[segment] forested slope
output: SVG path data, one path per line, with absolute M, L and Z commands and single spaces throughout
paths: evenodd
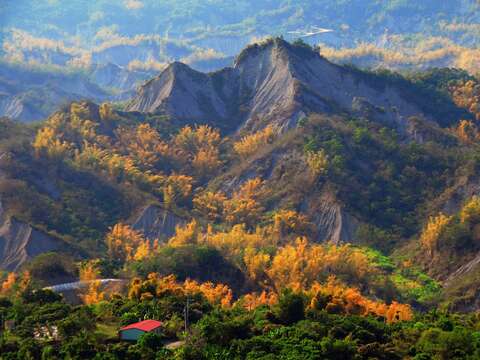
M 478 355 L 478 319 L 474 313 L 463 315 L 449 312 L 478 310 L 477 284 L 480 216 L 478 139 L 478 80 L 461 70 L 437 69 L 404 77 L 392 72 L 372 72 L 330 63 L 305 43 L 272 39 L 241 52 L 234 67 L 212 74 L 203 74 L 177 63 L 143 86 L 124 112 L 108 103 L 71 102 L 39 124 L 25 126 L 3 118 L 0 122 L 0 230 L 1 262 L 5 275 L 2 282 L 0 312 L 17 323 L 0 345 L 3 353 L 92 358 L 99 350 L 119 358 L 145 351 L 145 358 L 175 356 L 153 336 L 131 346 L 116 341 L 111 329 L 148 317 L 164 320 L 167 337 L 187 340 L 174 355 L 181 358 L 250 358 L 274 354 L 280 358 L 365 358 L 462 357 Z M 78 295 L 85 305 L 74 307 L 40 287 L 75 278 L 88 282 Z M 101 288 L 99 278 L 122 278 L 129 284 L 124 291 Z M 188 298 L 191 303 L 191 333 L 182 335 L 182 312 Z M 10 251 L 12 242 L 36 251 Z M 43 344 L 32 339 L 39 331 L 49 340 Z M 58 335 L 48 334 L 52 325 L 58 329 Z M 221 76 L 232 76 L 224 83 L 217 81 Z

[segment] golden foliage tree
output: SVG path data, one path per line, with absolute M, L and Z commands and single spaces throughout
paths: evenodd
M 399 321 L 407 321 L 413 319 L 413 313 L 409 305 L 393 302 L 389 306 L 381 302 L 374 301 L 363 296 L 358 289 L 349 287 L 338 281 L 334 276 L 330 276 L 325 284 L 315 282 L 307 292 L 310 297 L 310 302 L 309 306 L 314 309 L 320 310 L 324 309 L 330 313 L 346 314 L 366 316 L 370 314 L 383 317 L 387 323 L 391 323 Z
M 105 295 L 103 291 L 101 291 L 101 283 L 99 279 L 100 273 L 98 266 L 95 261 L 89 261 L 80 268 L 80 281 L 88 282 L 88 287 L 86 291 L 80 295 L 81 298 L 85 305 L 95 304 L 103 300 Z
M 71 149 L 71 145 L 68 143 L 58 138 L 55 130 L 49 127 L 44 127 L 37 132 L 35 139 L 33 143 L 33 147 L 38 158 L 45 157 L 58 160 L 66 157 L 70 153 Z
M 250 311 L 251 311 L 259 307 L 264 305 L 271 306 L 275 305 L 278 301 L 278 296 L 272 292 L 263 291 L 259 294 L 255 293 L 250 293 L 245 295 L 239 302 L 245 308 Z
M 469 201 L 465 203 L 460 212 L 460 221 L 463 223 L 476 224 L 480 223 L 480 197 L 476 196 L 473 196 Z
M 17 277 L 15 273 L 14 272 L 10 272 L 7 276 L 7 277 L 3 282 L 1 288 L 1 293 L 4 297 L 5 296 L 11 293 L 13 290 L 17 282 Z
M 165 182 L 163 191 L 164 203 L 167 208 L 174 208 L 179 205 L 183 203 L 189 199 L 192 193 L 193 182 L 193 178 L 189 176 L 183 175 L 178 175 L 175 174 L 168 176 Z
M 155 297 L 160 298 L 166 295 L 173 294 L 180 296 L 191 296 L 197 294 L 202 294 L 210 303 L 224 307 L 230 307 L 232 302 L 233 297 L 231 289 L 227 286 L 223 284 L 214 284 L 210 282 L 202 283 L 188 279 L 184 283 L 179 283 L 174 275 L 162 276 L 156 273 L 150 273 L 145 281 L 139 278 L 134 278 L 130 284 L 129 291 L 129 298 L 140 300 L 149 300 Z
M 224 209 L 224 205 L 227 200 L 226 196 L 220 192 L 210 192 L 206 191 L 208 192 L 203 192 L 195 196 L 193 200 L 194 210 L 204 218 L 210 221 L 215 222 L 222 220 Z
M 140 243 L 135 251 L 133 258 L 133 260 L 137 261 L 141 261 L 149 256 L 151 251 L 150 243 L 151 242 L 147 239 Z
M 403 304 L 393 301 L 388 307 L 385 316 L 387 323 L 393 323 L 401 321 L 408 321 L 413 319 L 413 313 L 410 306 L 407 304 Z
M 246 269 L 247 274 L 252 281 L 264 281 L 266 274 L 265 272 L 269 265 L 270 261 L 270 255 L 262 252 L 259 252 L 252 247 L 248 247 L 245 251 L 243 259 Z
M 441 213 L 435 217 L 430 217 L 428 222 L 424 228 L 420 237 L 420 242 L 424 248 L 428 250 L 431 255 L 438 249 L 438 242 L 440 237 L 442 233 L 446 227 L 450 222 L 452 218 Z
M 199 293 L 203 294 L 208 301 L 213 304 L 220 305 L 225 308 L 230 307 L 232 302 L 233 296 L 231 289 L 227 285 L 221 284 L 214 284 L 210 282 L 203 283 L 199 283 L 195 281 L 187 279 L 184 283 L 183 287 L 187 294 L 192 294 Z
M 477 142 L 480 138 L 480 134 L 477 125 L 472 122 L 473 121 L 465 120 L 461 120 L 458 125 L 455 129 L 454 132 L 463 142 L 468 143 L 473 143 Z
M 107 247 L 110 258 L 122 261 L 132 260 L 137 251 L 140 246 L 145 246 L 146 241 L 141 233 L 132 229 L 129 225 L 120 223 L 113 226 L 107 235 L 106 238 Z
M 283 287 L 287 286 L 297 290 L 306 289 L 316 281 L 320 281 L 326 278 L 331 274 L 336 274 L 354 283 L 357 283 L 365 280 L 370 276 L 375 276 L 377 270 L 371 266 L 367 256 L 359 250 L 347 245 L 335 246 L 337 245 L 310 245 L 306 238 L 298 238 L 294 244 L 289 244 L 281 248 L 273 258 L 271 265 L 267 272 L 276 289 L 280 290 Z
M 102 103 L 99 108 L 99 114 L 102 121 L 110 121 L 118 119 L 110 103 Z
M 237 224 L 245 224 L 250 227 L 253 227 L 262 215 L 264 209 L 262 204 L 263 200 L 267 195 L 266 191 L 264 189 L 264 182 L 259 178 L 248 179 L 244 184 L 243 183 L 240 187 L 233 195 L 231 199 L 227 200 L 224 204 L 224 216 L 226 221 L 232 225 Z
M 189 164 L 197 176 L 201 178 L 215 171 L 221 164 L 219 156 L 219 146 L 221 141 L 221 137 L 219 131 L 207 125 L 201 125 L 194 128 L 187 126 L 181 129 L 174 139 L 173 144 L 175 155 L 178 161 Z
M 311 225 L 306 216 L 297 212 L 293 210 L 280 210 L 274 214 L 273 219 L 273 233 L 280 238 L 292 233 L 299 235 L 306 235 L 310 231 Z
M 253 199 L 243 198 L 237 198 L 235 197 L 225 202 L 224 212 L 225 214 L 225 219 L 228 223 L 232 225 L 239 224 L 245 224 L 251 228 L 255 225 L 261 216 L 263 212 L 263 208 L 261 204 L 257 201 Z
M 168 157 L 169 145 L 162 141 L 157 131 L 148 124 L 141 124 L 134 128 L 122 128 L 117 131 L 118 145 L 122 153 L 127 154 L 135 163 L 143 169 L 152 169 L 158 164 L 162 157 Z
M 315 178 L 323 174 L 325 174 L 328 169 L 328 158 L 323 148 L 320 150 L 315 152 L 311 151 L 306 152 L 305 157 L 305 161 L 307 164 L 310 171 Z
M 268 126 L 261 130 L 249 135 L 247 135 L 240 139 L 238 142 L 234 143 L 234 149 L 239 156 L 245 159 L 249 157 L 255 153 L 261 148 L 270 143 L 272 143 L 275 135 L 275 130 L 272 126 Z
M 220 167 L 221 163 L 219 156 L 219 152 L 217 148 L 208 148 L 204 149 L 199 149 L 191 161 L 191 165 L 195 174 L 201 179 L 213 173 Z
M 200 228 L 196 220 L 194 218 L 192 221 L 184 226 L 176 225 L 176 234 L 170 239 L 168 244 L 172 246 L 181 246 L 197 244 L 199 237 L 201 234 Z
M 20 281 L 18 285 L 18 291 L 21 293 L 25 291 L 30 287 L 32 280 L 30 272 L 27 270 L 22 273 Z
M 201 238 L 205 243 L 219 250 L 224 256 L 233 260 L 243 257 L 244 250 L 248 248 L 259 249 L 275 245 L 272 239 L 266 236 L 259 230 L 255 232 L 248 232 L 244 224 L 239 224 L 232 227 L 231 231 L 213 233 Z
M 456 105 L 465 109 L 474 114 L 477 121 L 480 121 L 480 84 L 473 80 L 469 80 L 465 82 L 458 82 L 450 86 L 450 92 L 454 101 Z
M 78 149 L 75 150 L 74 155 L 74 163 L 78 168 L 83 169 L 90 169 L 95 171 L 99 171 L 105 168 L 108 161 L 109 154 L 107 150 L 103 149 L 96 144 L 90 144 L 85 141 L 81 151 Z

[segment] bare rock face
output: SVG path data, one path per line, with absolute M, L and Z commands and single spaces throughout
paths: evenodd
M 316 230 L 316 242 L 331 242 L 335 244 L 344 243 L 354 243 L 356 231 L 360 222 L 349 214 L 337 200 L 327 187 L 318 198 L 308 198 L 305 211 L 309 216 Z
M 453 284 L 456 279 L 457 279 L 473 271 L 480 266 L 480 253 L 478 253 L 472 260 L 462 265 L 455 271 L 451 274 L 450 274 L 446 280 L 443 285 L 446 287 Z
M 198 72 L 179 62 L 174 62 L 156 78 L 148 82 L 140 88 L 139 93 L 127 107 L 127 111 L 154 112 L 163 111 L 175 118 L 186 121 L 195 119 L 215 121 L 217 119 L 226 119 L 230 114 L 226 98 L 235 94 L 228 94 L 231 84 L 226 89 L 226 93 L 222 94 L 222 90 L 217 83 L 221 81 L 225 78 L 226 83 L 231 83 L 231 79 L 234 74 L 231 69 L 213 76 Z
M 185 224 L 185 220 L 164 209 L 157 206 L 149 205 L 143 209 L 138 217 L 134 221 L 132 226 L 135 230 L 140 231 L 145 235 L 145 237 L 152 241 L 158 239 L 162 241 L 166 241 L 175 234 L 176 226 Z
M 151 113 L 162 112 L 182 121 L 220 123 L 232 129 L 256 130 L 272 124 L 280 130 L 295 126 L 298 120 L 308 112 L 327 113 L 341 111 L 346 111 L 356 115 L 373 115 L 375 120 L 395 125 L 400 129 L 406 129 L 409 118 L 415 115 L 423 116 L 422 111 L 410 102 L 404 99 L 400 90 L 392 86 L 378 86 L 354 71 L 331 63 L 310 49 L 292 45 L 280 39 L 275 39 L 260 45 L 253 45 L 244 50 L 237 58 L 234 66 L 214 73 L 205 74 L 193 70 L 187 66 L 179 63 L 174 63 L 158 76 L 141 87 L 138 93 L 127 106 L 127 110 Z
M 0 205 L 0 269 L 4 270 L 13 271 L 17 270 L 27 261 L 42 253 L 54 251 L 69 251 L 68 245 L 62 241 L 49 236 L 46 234 L 33 228 L 29 225 L 19 221 L 14 218 L 6 216 L 3 212 Z
M 294 204 L 296 209 L 307 217 L 313 228 L 311 240 L 315 242 L 350 243 L 356 243 L 356 234 L 360 221 L 347 211 L 344 205 L 339 201 L 333 188 L 327 184 L 318 190 L 307 191 L 304 189 L 312 189 L 312 185 L 305 178 L 308 173 L 306 166 L 301 155 L 296 151 L 287 150 L 270 153 L 252 163 L 240 173 L 224 179 L 221 189 L 225 193 L 230 194 L 238 190 L 241 185 L 249 179 L 259 177 L 266 181 L 268 189 L 275 189 L 277 194 L 275 202 L 269 210 L 273 210 Z M 288 174 L 284 171 L 289 168 Z

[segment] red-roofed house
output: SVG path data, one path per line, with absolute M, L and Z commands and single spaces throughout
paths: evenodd
M 142 334 L 149 332 L 153 332 L 159 334 L 161 333 L 162 322 L 155 320 L 146 320 L 138 322 L 121 328 L 119 331 L 119 336 L 121 340 L 128 340 L 135 341 L 139 339 Z

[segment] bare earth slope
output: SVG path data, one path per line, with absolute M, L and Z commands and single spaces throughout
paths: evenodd
M 54 238 L 40 231 L 35 229 L 31 226 L 5 214 L 0 203 L 0 270 L 17 270 L 27 261 L 42 253 L 54 251 L 69 251 L 69 246 L 61 240 Z
M 408 118 L 414 115 L 424 115 L 420 108 L 403 98 L 401 90 L 391 86 L 379 86 L 366 79 L 353 70 L 333 64 L 309 48 L 292 45 L 280 39 L 274 39 L 263 44 L 250 46 L 238 56 L 233 67 L 209 74 L 200 73 L 181 63 L 173 63 L 164 72 L 141 87 L 138 93 L 127 106 L 127 110 L 151 113 L 164 112 L 176 119 L 187 121 L 219 123 L 231 129 L 245 128 L 254 130 L 273 123 L 280 129 L 292 127 L 305 113 L 312 112 L 322 113 L 341 112 L 363 115 L 367 112 L 371 118 L 393 124 L 404 130 L 408 124 Z

